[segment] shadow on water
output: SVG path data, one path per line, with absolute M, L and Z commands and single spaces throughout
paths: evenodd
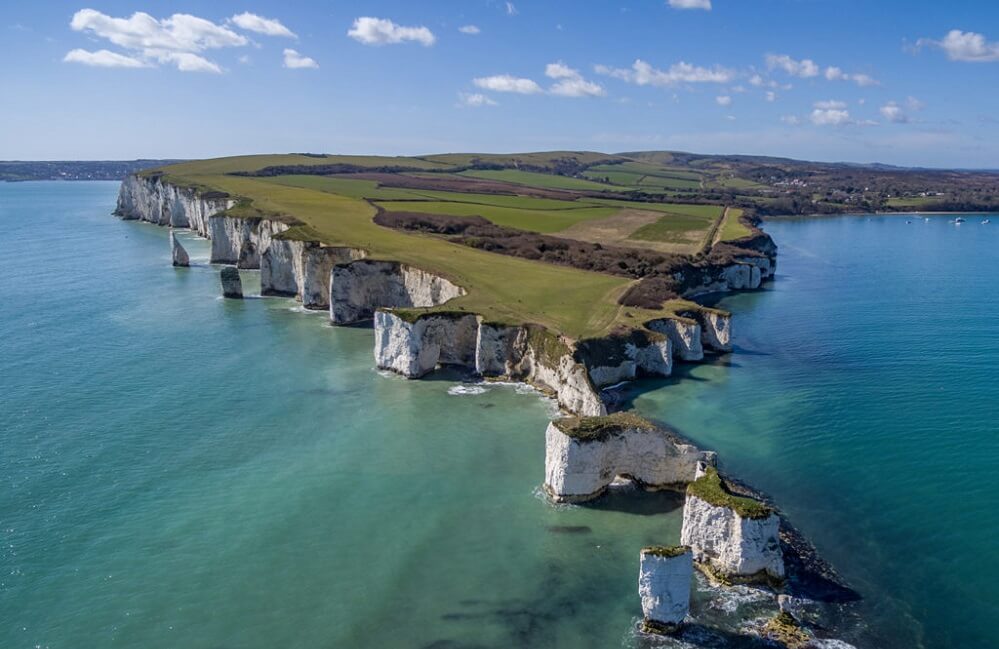
M 597 511 L 612 511 L 641 516 L 650 516 L 661 515 L 681 509 L 684 503 L 684 494 L 676 491 L 646 491 L 638 486 L 627 484 L 612 487 L 602 496 L 594 500 L 579 504 L 580 507 Z

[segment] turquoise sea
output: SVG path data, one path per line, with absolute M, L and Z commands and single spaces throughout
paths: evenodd
M 410 382 L 374 369 L 370 329 L 334 328 L 285 299 L 221 300 L 206 241 L 186 239 L 196 267 L 172 269 L 165 229 L 110 217 L 118 183 L 0 183 L 0 480 L 0 648 L 112 647 L 238 649 L 373 647 L 436 649 L 520 647 L 636 647 L 638 548 L 679 538 L 680 499 L 672 494 L 617 493 L 590 507 L 554 507 L 539 496 L 549 403 L 523 387 L 463 385 L 454 374 Z M 770 494 L 864 598 L 857 607 L 870 627 L 843 636 L 863 647 L 993 647 L 999 573 L 992 556 L 999 533 L 999 429 L 995 405 L 999 396 L 999 299 L 990 265 L 999 242 L 999 224 L 953 226 L 947 218 L 843 217 L 766 224 L 781 247 L 778 279 L 770 290 L 722 299 L 736 314 L 736 352 L 711 365 L 686 367 L 672 380 L 639 384 L 627 393 L 636 408 L 719 452 L 724 468 Z M 697 606 L 703 624 L 725 614 L 708 610 L 711 594 L 700 593 Z M 250 294 L 256 280 L 252 271 L 243 277 Z

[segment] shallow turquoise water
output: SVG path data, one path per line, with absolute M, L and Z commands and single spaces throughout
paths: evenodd
M 187 241 L 198 267 L 171 269 L 165 229 L 110 218 L 116 183 L 0 183 L 0 347 L 0 647 L 435 647 L 635 647 L 637 550 L 644 544 L 677 540 L 680 502 L 674 495 L 617 495 L 588 508 L 554 508 L 535 494 L 543 476 L 543 434 L 551 406 L 533 393 L 497 385 L 480 394 L 453 395 L 455 376 L 410 383 L 373 369 L 371 330 L 327 327 L 323 316 L 301 313 L 289 299 L 222 300 L 204 241 Z M 725 467 L 772 494 L 866 599 L 862 605 L 886 647 L 988 646 L 996 641 L 987 619 L 999 598 L 991 555 L 999 530 L 995 505 L 997 447 L 995 362 L 999 357 L 999 305 L 986 268 L 998 241 L 995 227 L 847 218 L 768 225 L 781 245 L 780 280 L 768 291 L 725 300 L 737 314 L 737 353 L 718 364 L 690 368 L 685 379 L 643 384 L 634 396 L 636 406 L 720 452 Z

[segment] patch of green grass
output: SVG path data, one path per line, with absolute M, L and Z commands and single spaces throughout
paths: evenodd
M 887 199 L 886 204 L 891 207 L 897 207 L 920 208 L 940 201 L 943 197 L 899 197 Z
M 388 211 L 396 211 L 441 214 L 456 216 L 481 216 L 498 225 L 542 233 L 558 232 L 578 222 L 606 217 L 616 212 L 617 208 L 594 206 L 587 206 L 555 210 L 529 209 L 483 203 L 443 201 L 381 201 L 377 204 Z
M 616 199 L 595 198 L 587 200 L 593 204 L 663 212 L 678 215 L 697 217 L 708 221 L 716 219 L 722 215 L 724 208 L 718 205 L 671 203 L 632 202 Z
M 759 519 L 767 518 L 774 513 L 773 509 L 761 502 L 754 499 L 732 494 L 714 467 L 708 467 L 704 475 L 687 486 L 687 494 L 698 498 L 718 507 L 724 507 L 732 510 L 742 518 Z
M 628 238 L 634 240 L 664 242 L 685 242 L 693 235 L 699 233 L 703 235 L 714 221 L 700 217 L 680 214 L 666 214 L 655 222 L 644 226 L 634 231 Z
M 657 429 L 655 425 L 641 417 L 627 412 L 618 412 L 606 416 L 594 417 L 572 417 L 557 419 L 552 423 L 564 434 L 575 439 L 583 441 L 596 441 L 605 439 L 609 436 L 621 433 L 630 429 Z
M 719 237 L 719 241 L 731 241 L 752 235 L 752 230 L 742 223 L 741 218 L 743 214 L 743 210 L 736 208 L 730 208 L 726 214 L 721 229 Z
M 673 558 L 681 556 L 690 552 L 690 547 L 681 545 L 675 546 L 654 545 L 642 548 L 640 554 L 647 554 L 664 558 Z
M 622 188 L 580 178 L 522 171 L 514 169 L 506 169 L 502 170 L 480 170 L 463 172 L 458 175 L 505 182 L 540 188 L 591 191 L 622 191 Z
M 418 199 L 422 197 L 411 190 L 386 187 L 379 187 L 377 181 L 302 175 L 287 175 L 274 177 L 260 178 L 262 182 L 316 190 L 359 199 L 383 200 L 406 199 Z

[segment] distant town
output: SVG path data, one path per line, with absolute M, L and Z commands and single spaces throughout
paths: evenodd
M 178 160 L 154 159 L 143 159 L 127 161 L 0 161 L 0 181 L 57 180 L 122 180 L 129 174 L 144 169 L 171 163 Z

